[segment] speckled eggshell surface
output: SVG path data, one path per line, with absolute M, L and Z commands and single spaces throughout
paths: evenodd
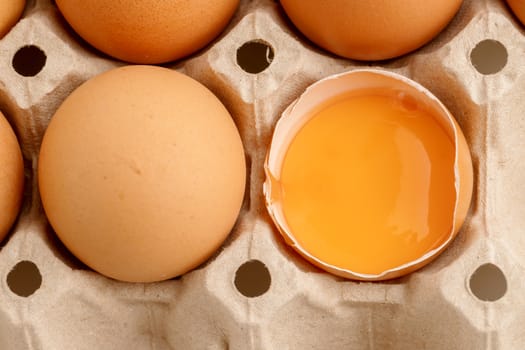
M 164 68 L 149 66 L 127 66 L 99 75 L 80 86 L 64 102 L 54 115 L 44 136 L 39 159 L 39 184 L 43 205 L 49 221 L 66 247 L 83 262 L 102 274 L 120 280 L 136 282 L 148 282 L 168 279 L 184 273 L 200 264 L 218 249 L 234 225 L 242 203 L 245 185 L 245 163 L 242 142 L 232 118 L 220 101 L 200 83 L 180 73 Z
M 239 0 L 153 0 L 131 1 L 96 0 L 57 0 L 56 4 L 61 12 L 72 27 L 81 37 L 96 48 L 113 57 L 126 61 L 136 63 L 161 63 L 175 60 L 188 55 L 202 48 L 216 37 L 226 26 L 237 8 Z
M 311 0 L 282 0 L 281 4 L 291 20 L 303 34 L 315 43 L 325 49 L 343 57 L 361 60 L 382 60 L 397 57 L 419 48 L 434 38 L 452 19 L 461 6 L 462 0 L 431 0 L 427 1 L 407 0 L 386 1 L 382 0 L 333 0 L 329 1 Z

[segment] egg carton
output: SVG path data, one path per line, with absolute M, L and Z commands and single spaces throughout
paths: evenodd
M 79 85 L 96 74 L 123 65 L 86 45 L 68 26 L 51 0 L 29 0 L 22 19 L 0 42 L 0 107 L 17 132 L 26 162 L 26 188 L 21 216 L 0 249 L 0 350 L 123 349 L 289 350 L 408 349 L 487 349 L 520 350 L 525 349 L 525 212 L 524 208 L 525 138 L 525 68 L 525 32 L 502 0 L 465 0 L 458 15 L 435 40 L 412 54 L 397 59 L 371 63 L 340 59 L 318 48 L 298 33 L 287 19 L 278 2 L 267 0 L 243 1 L 225 32 L 201 52 L 168 66 L 200 81 L 220 98 L 232 114 L 242 136 L 248 164 L 248 180 L 245 201 L 235 228 L 218 253 L 197 269 L 170 281 L 147 284 L 120 283 L 93 272 L 67 252 L 48 224 L 39 199 L 36 178 L 39 145 L 48 122 L 62 101 Z M 371 283 L 348 281 L 326 273 L 304 261 L 283 241 L 266 211 L 262 188 L 264 177 L 263 165 L 273 128 L 281 113 L 307 86 L 328 75 L 368 66 L 399 73 L 424 85 L 446 105 L 462 126 L 473 156 L 475 181 L 474 196 L 467 220 L 455 241 L 438 259 L 417 272 L 395 280 Z

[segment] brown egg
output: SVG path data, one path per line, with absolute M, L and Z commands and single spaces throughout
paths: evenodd
M 291 20 L 304 35 L 323 48 L 336 54 L 348 58 L 362 60 L 383 60 L 403 55 L 422 46 L 433 38 L 449 23 L 461 6 L 462 0 L 431 0 L 427 1 L 413 0 L 398 0 L 394 1 L 374 0 L 334 0 L 328 1 L 310 0 L 306 1 L 296 0 L 281 0 L 281 4 Z
M 525 2 L 522 0 L 507 0 L 507 2 L 509 6 L 512 10 L 516 16 L 521 22 L 523 24 L 525 24 Z
M 44 209 L 53 228 L 66 247 L 83 262 L 102 274 L 122 281 L 149 282 L 172 278 L 193 269 L 212 255 L 221 245 L 236 221 L 244 195 L 246 170 L 242 142 L 231 116 L 219 100 L 205 87 L 191 78 L 172 70 L 150 66 L 129 66 L 108 71 L 86 82 L 73 92 L 56 111 L 44 135 L 39 160 L 39 185 Z
M 113 57 L 135 63 L 161 63 L 175 60 L 188 55 L 202 48 L 215 38 L 226 26 L 237 8 L 239 0 L 152 0 L 130 1 L 98 0 L 56 0 L 57 5 L 67 21 L 80 36 L 96 48 Z
M 24 167 L 22 154 L 15 134 L 10 125 L 0 111 L 0 208 L 0 240 L 4 239 L 15 220 L 18 214 L 22 199 L 24 180 Z
M 6 35 L 19 19 L 24 9 L 25 5 L 25 0 L 4 0 L 0 2 L 0 39 Z

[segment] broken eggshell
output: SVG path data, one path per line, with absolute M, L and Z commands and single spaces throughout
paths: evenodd
M 370 281 L 376 281 L 396 278 L 419 269 L 437 257 L 454 239 L 466 217 L 471 199 L 473 183 L 472 161 L 466 140 L 455 119 L 441 102 L 425 88 L 417 83 L 401 75 L 375 69 L 360 69 L 328 77 L 313 84 L 294 102 L 285 110 L 276 125 L 265 163 L 266 180 L 263 187 L 268 212 L 287 243 L 311 263 L 331 273 L 345 278 Z M 450 232 L 443 242 L 415 260 L 386 270 L 377 274 L 371 274 L 352 271 L 323 261 L 301 246 L 294 232 L 288 226 L 282 204 L 280 200 L 281 192 L 279 180 L 287 150 L 300 129 L 315 115 L 335 100 L 345 98 L 348 94 L 375 89 L 392 89 L 402 92 L 428 109 L 450 136 L 453 141 L 455 151 L 454 160 L 454 174 L 456 198 Z

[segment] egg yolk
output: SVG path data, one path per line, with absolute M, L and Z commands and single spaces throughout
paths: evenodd
M 373 93 L 360 96 L 353 96 L 331 104 L 314 115 L 296 134 L 285 155 L 280 181 L 282 208 L 289 229 L 299 245 L 311 255 L 325 263 L 361 274 L 379 274 L 415 260 L 442 244 L 451 234 L 456 198 L 454 166 L 455 146 L 452 139 L 432 114 L 415 102 L 397 95 Z

